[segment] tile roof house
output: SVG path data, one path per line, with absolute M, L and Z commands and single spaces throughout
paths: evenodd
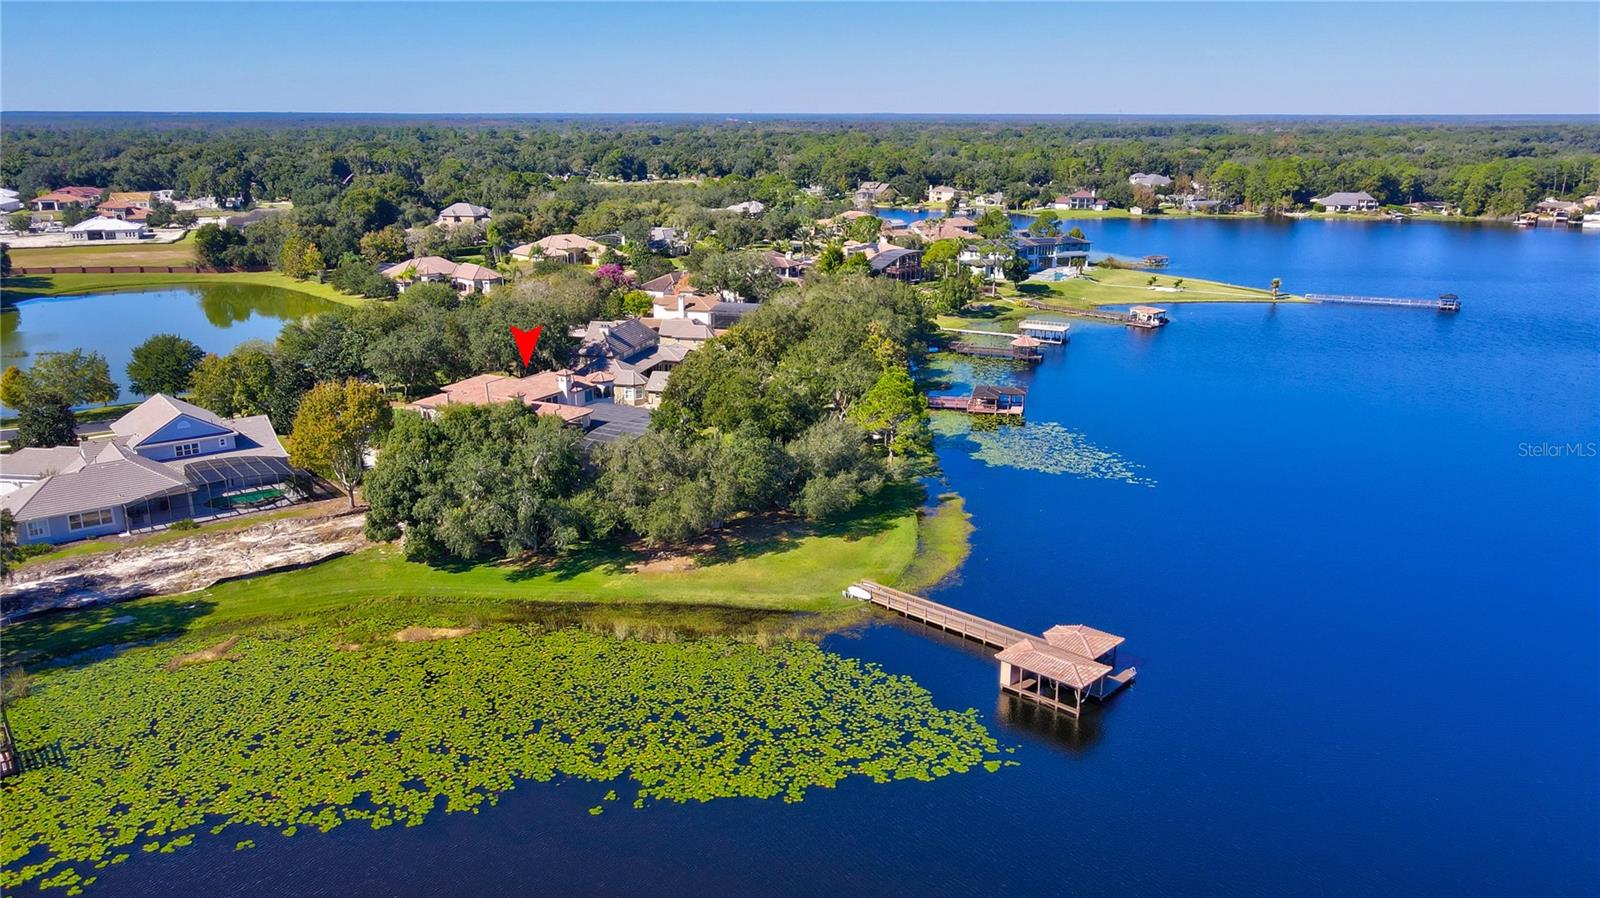
M 651 317 L 659 319 L 689 319 L 707 325 L 711 324 L 711 314 L 714 307 L 721 297 L 697 292 L 689 278 L 678 279 L 669 292 L 653 298 Z
M 1332 193 L 1324 197 L 1313 198 L 1310 202 L 1322 206 L 1329 211 L 1342 213 L 1376 211 L 1380 205 L 1376 198 L 1363 191 L 1354 192 L 1343 191 Z
M 675 270 L 645 282 L 638 287 L 653 298 L 660 298 L 669 294 L 682 282 L 689 277 L 689 272 L 680 270 Z
M 934 219 L 925 219 L 912 223 L 909 229 L 925 240 L 955 239 L 962 240 L 977 238 L 977 221 L 963 216 Z
M 797 281 L 803 278 L 806 270 L 812 262 L 806 259 L 798 259 L 786 254 L 768 250 L 763 253 L 763 259 L 773 270 L 781 280 L 790 281 Z
M 29 205 L 36 211 L 59 211 L 71 205 L 86 205 L 97 201 L 105 191 L 101 188 L 82 186 L 67 186 L 55 190 L 29 201 Z
M 716 335 L 708 324 L 686 318 L 672 318 L 661 321 L 657 330 L 662 344 L 667 345 L 684 345 L 699 346 Z
M 436 218 L 436 224 L 446 228 L 456 227 L 461 225 L 487 223 L 492 214 L 488 208 L 464 202 L 458 202 L 450 205 L 441 210 Z
M 481 405 L 505 402 L 519 402 L 530 407 L 538 414 L 559 417 L 564 423 L 582 427 L 589 415 L 586 405 L 608 392 L 611 379 L 577 374 L 567 368 L 556 371 L 547 371 L 520 378 L 495 374 L 478 375 L 444 386 L 439 393 L 415 401 L 408 406 L 426 416 L 437 414 L 443 408 L 454 405 Z
M 77 446 L 19 450 L 5 457 L 4 492 L 0 505 L 15 515 L 19 543 L 54 543 L 162 526 L 184 518 L 196 520 L 230 513 L 244 506 L 242 495 L 253 501 L 287 501 L 284 491 L 262 492 L 294 475 L 287 456 L 266 415 L 226 419 L 186 402 L 158 393 L 112 424 L 112 437 L 86 441 Z
M 450 280 L 463 292 L 487 292 L 492 288 L 504 282 L 504 277 L 496 271 L 475 263 L 459 263 L 450 274 Z
M 422 282 L 450 283 L 462 292 L 487 292 L 504 282 L 504 277 L 492 269 L 473 263 L 458 263 L 438 256 L 427 256 L 390 264 L 380 271 L 385 277 L 397 282 L 402 292 L 413 283 Z
M 514 258 L 527 259 L 537 255 L 570 263 L 579 263 L 596 258 L 607 249 L 603 244 L 580 235 L 568 233 L 547 236 L 531 243 L 521 245 L 510 251 Z

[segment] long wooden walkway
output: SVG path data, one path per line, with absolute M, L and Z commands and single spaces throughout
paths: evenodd
M 956 353 L 980 357 L 1001 358 L 1034 363 L 1041 362 L 1044 356 L 1036 350 L 1028 347 L 1010 346 L 991 346 L 961 341 L 949 343 L 947 349 Z
M 1460 300 L 1453 295 L 1445 294 L 1436 299 L 1425 299 L 1340 295 L 1318 294 L 1306 294 L 1305 298 L 1310 302 L 1332 304 L 1374 305 L 1379 306 L 1421 308 L 1447 312 L 1458 312 L 1460 308 Z
M 1145 329 L 1154 329 L 1160 325 L 1139 320 L 1130 313 L 1099 309 L 1079 309 L 1049 305 L 1039 300 L 1027 299 L 1020 302 L 1029 308 L 1098 321 L 1118 324 Z
M 852 588 L 861 590 L 870 602 L 898 613 L 908 618 L 981 643 L 996 649 L 1003 649 L 1029 638 L 1038 639 L 1024 632 L 933 601 L 870 581 L 863 580 L 856 583 Z

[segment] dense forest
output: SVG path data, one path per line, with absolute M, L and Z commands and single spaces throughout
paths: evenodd
M 949 123 L 869 120 L 654 123 L 592 120 L 502 122 L 479 124 L 344 124 L 337 118 L 269 126 L 270 119 L 220 120 L 214 127 L 139 127 L 92 119 L 79 127 L 24 119 L 4 127 L 0 181 L 28 195 L 72 182 L 127 190 L 172 188 L 187 196 L 213 195 L 292 199 L 297 206 L 329 205 L 404 224 L 419 224 L 444 205 L 462 200 L 528 214 L 555 226 L 577 227 L 580 214 L 620 193 L 601 184 L 694 180 L 693 184 L 658 184 L 639 199 L 712 208 L 752 198 L 775 203 L 810 184 L 845 193 L 864 180 L 886 181 L 903 197 L 921 198 L 930 183 L 977 191 L 1003 190 L 1015 205 L 1075 187 L 1094 187 L 1117 203 L 1129 201 L 1128 174 L 1152 171 L 1209 185 L 1213 196 L 1265 210 L 1306 206 L 1311 197 L 1339 190 L 1366 190 L 1385 203 L 1443 199 L 1470 215 L 1515 213 L 1548 195 L 1572 197 L 1600 191 L 1600 125 L 1579 122 L 1479 123 L 1280 121 Z

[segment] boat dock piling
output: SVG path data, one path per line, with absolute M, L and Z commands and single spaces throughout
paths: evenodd
M 880 606 L 915 621 L 998 650 L 995 656 L 1000 666 L 1000 689 L 1075 717 L 1080 714 L 1085 698 L 1105 699 L 1135 679 L 1137 672 L 1132 666 L 1114 674 L 1116 649 L 1125 638 L 1082 625 L 1056 625 L 1039 637 L 915 595 L 863 579 L 845 589 L 845 596 Z
M 1430 309 L 1442 312 L 1459 312 L 1461 304 L 1458 297 L 1454 294 L 1445 293 L 1434 299 L 1402 298 L 1364 296 L 1317 294 L 1306 294 L 1305 299 L 1315 303 L 1383 306 Z

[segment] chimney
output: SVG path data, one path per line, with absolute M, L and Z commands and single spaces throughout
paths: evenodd
M 556 376 L 556 380 L 561 402 L 566 403 L 570 398 L 571 389 L 573 381 L 573 373 L 568 369 L 563 368 L 555 372 Z

